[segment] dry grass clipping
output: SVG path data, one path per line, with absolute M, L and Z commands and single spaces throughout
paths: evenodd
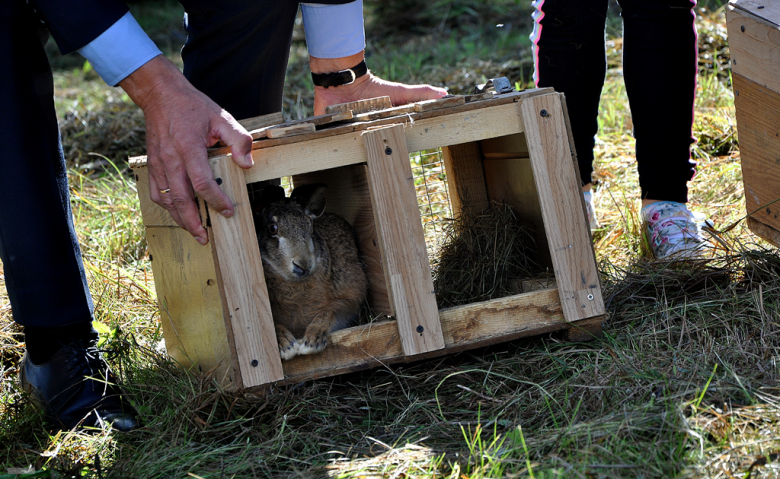
M 438 257 L 432 259 L 434 286 L 439 308 L 488 300 L 520 293 L 519 283 L 541 272 L 541 267 L 535 262 L 536 246 L 533 238 L 534 226 L 518 221 L 510 205 L 493 202 L 483 213 L 466 206 L 460 215 L 445 226 Z

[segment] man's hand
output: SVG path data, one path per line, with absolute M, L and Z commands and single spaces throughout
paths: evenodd
M 352 84 L 326 88 L 315 85 L 314 115 L 324 114 L 327 106 L 359 100 L 385 96 L 389 96 L 391 101 L 394 106 L 425 100 L 438 99 L 448 94 L 446 90 L 428 85 L 409 85 L 383 80 L 369 73 L 355 80 Z M 327 73 L 339 71 L 355 66 L 363 60 L 363 52 L 355 55 L 334 59 L 322 59 L 310 56 L 311 71 L 315 73 Z
M 192 234 L 200 244 L 208 243 L 208 235 L 201 222 L 195 197 L 196 193 L 224 216 L 229 217 L 234 213 L 233 204 L 216 183 L 208 162 L 206 149 L 219 140 L 230 146 L 234 161 L 244 169 L 252 166 L 251 148 L 252 138 L 231 115 L 190 84 L 173 63 L 160 54 L 119 83 L 137 105 L 142 108 L 146 119 L 147 141 L 147 162 L 149 169 L 151 199 L 169 211 L 175 222 Z

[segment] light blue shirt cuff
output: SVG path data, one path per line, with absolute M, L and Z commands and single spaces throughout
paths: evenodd
M 94 69 L 108 85 L 115 86 L 122 80 L 153 58 L 161 54 L 154 42 L 149 38 L 131 14 L 128 12 L 98 37 L 77 51 L 88 60 Z
M 365 49 L 365 37 L 363 17 L 363 0 L 357 0 L 350 3 L 338 5 L 330 5 L 311 3 L 302 3 L 301 6 L 304 26 L 309 55 L 318 58 L 337 58 L 350 56 L 359 53 Z

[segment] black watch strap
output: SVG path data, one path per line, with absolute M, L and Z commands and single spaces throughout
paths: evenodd
M 333 86 L 337 86 L 351 84 L 358 78 L 366 74 L 368 70 L 364 59 L 357 65 L 351 68 L 337 72 L 320 74 L 312 73 L 312 77 L 314 85 L 327 88 Z

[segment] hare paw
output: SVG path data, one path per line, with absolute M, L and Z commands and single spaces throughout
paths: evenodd
M 286 329 L 277 328 L 277 334 L 278 344 L 281 360 L 288 360 L 294 357 L 298 354 L 301 345 L 292 334 Z
M 313 354 L 322 351 L 328 344 L 330 337 L 330 332 L 328 328 L 320 326 L 321 325 L 311 324 L 306 331 L 303 340 L 299 345 L 298 354 Z

